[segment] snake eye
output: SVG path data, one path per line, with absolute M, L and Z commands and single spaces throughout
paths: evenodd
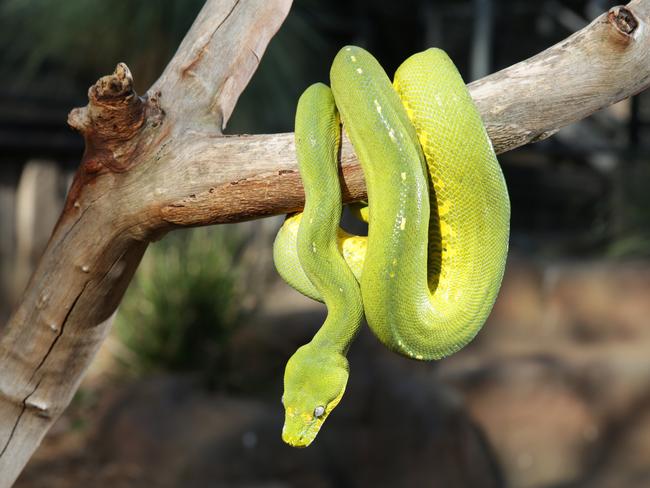
M 325 412 L 325 407 L 321 406 L 317 406 L 315 409 L 313 414 L 315 418 L 320 418 Z

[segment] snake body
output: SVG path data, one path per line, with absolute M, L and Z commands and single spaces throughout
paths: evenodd
M 275 240 L 274 256 L 279 272 L 287 282 L 306 295 L 327 303 L 328 319 L 310 343 L 300 348 L 286 365 L 284 402 L 286 414 L 283 440 L 295 446 L 309 445 L 327 416 L 340 400 L 347 381 L 346 351 L 355 336 L 364 311 L 369 326 L 384 345 L 402 355 L 423 360 L 440 359 L 460 349 L 474 337 L 492 309 L 503 275 L 508 245 L 510 206 L 504 178 L 480 117 L 455 66 L 442 50 L 430 49 L 410 57 L 397 69 L 393 85 L 377 61 L 367 51 L 350 45 L 338 52 L 331 69 L 331 91 L 323 85 L 311 86 L 300 99 L 296 117 L 296 148 L 306 194 L 306 212 L 289 217 Z M 341 197 L 336 169 L 339 135 L 337 112 L 361 162 L 368 191 L 369 230 L 367 238 L 348 234 L 339 229 Z M 360 294 L 354 291 L 357 279 L 360 285 Z

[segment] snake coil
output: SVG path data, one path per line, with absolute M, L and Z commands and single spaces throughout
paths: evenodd
M 294 447 L 311 444 L 325 419 L 342 398 L 348 378 L 347 350 L 359 329 L 364 314 L 374 334 L 391 350 L 418 360 L 440 359 L 462 348 L 476 335 L 493 307 L 503 275 L 508 247 L 510 207 L 506 185 L 490 140 L 463 81 L 450 59 L 440 49 L 430 49 L 408 58 L 397 70 L 393 85 L 375 58 L 360 47 L 346 46 L 337 55 L 330 70 L 331 90 L 324 84 L 311 85 L 300 98 L 296 116 L 296 150 L 306 194 L 305 212 L 288 216 L 274 243 L 274 259 L 280 275 L 299 292 L 327 304 L 328 317 L 311 342 L 299 348 L 286 364 L 284 402 L 286 415 L 282 438 Z M 358 155 L 367 184 L 369 228 L 367 237 L 350 235 L 340 229 L 341 203 L 337 157 L 340 141 L 340 119 Z

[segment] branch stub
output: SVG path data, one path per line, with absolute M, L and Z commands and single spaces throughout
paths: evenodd
M 631 36 L 638 26 L 639 23 L 632 11 L 624 6 L 617 6 L 610 9 L 607 16 L 608 21 L 622 34 L 625 36 Z

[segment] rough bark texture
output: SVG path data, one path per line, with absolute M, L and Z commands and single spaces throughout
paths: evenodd
M 49 428 L 69 402 L 89 364 L 107 333 L 112 317 L 149 241 L 176 227 L 241 221 L 300 209 L 304 198 L 295 160 L 292 134 L 222 137 L 221 131 L 270 40 L 288 12 L 291 0 L 208 0 L 166 71 L 143 98 L 134 93 L 128 67 L 120 63 L 114 74 L 100 79 L 89 91 L 89 106 L 71 111 L 69 123 L 84 135 L 86 151 L 57 226 L 21 302 L 0 337 L 0 487 L 10 486 Z M 549 136 L 561 127 L 644 89 L 650 82 L 650 0 L 636 0 L 624 7 L 616 7 L 565 41 L 532 58 L 469 85 L 498 152 Z M 349 142 L 345 141 L 341 159 L 345 200 L 352 201 L 366 197 L 361 171 Z
M 489 135 L 498 154 L 546 138 L 561 128 L 598 110 L 639 92 L 650 84 L 650 1 L 637 0 L 624 7 L 616 7 L 564 41 L 531 58 L 470 84 L 469 89 L 481 113 Z M 163 173 L 178 175 L 173 188 L 169 185 L 160 201 L 160 215 L 166 222 L 184 226 L 239 221 L 301 209 L 304 197 L 294 153 L 293 133 L 272 135 L 252 135 L 213 139 L 206 138 L 201 134 L 192 134 L 194 140 L 179 141 L 184 147 L 169 151 L 186 155 L 183 162 L 166 158 L 167 169 L 160 168 Z M 351 144 L 344 138 L 341 158 L 345 201 L 353 201 L 365 198 L 365 183 Z M 201 170 L 200 182 L 195 176 Z
M 186 138 L 186 134 L 208 133 L 217 138 L 239 95 L 243 91 L 270 39 L 280 26 L 289 10 L 291 0 L 208 0 L 166 71 L 146 96 L 140 97 L 134 92 L 128 67 L 120 63 L 113 74 L 102 78 L 89 89 L 89 106 L 71 111 L 68 122 L 84 136 L 86 149 L 63 212 L 22 300 L 0 337 L 0 488 L 12 484 L 51 425 L 70 401 L 86 369 L 107 333 L 113 315 L 149 241 L 162 229 L 156 203 L 163 195 L 153 183 L 153 172 L 161 178 L 160 185 L 173 185 L 174 175 L 164 175 L 156 170 L 167 157 L 181 163 L 186 158 L 182 153 L 170 154 L 165 149 Z M 200 174 L 193 174 L 192 179 L 200 180 Z

